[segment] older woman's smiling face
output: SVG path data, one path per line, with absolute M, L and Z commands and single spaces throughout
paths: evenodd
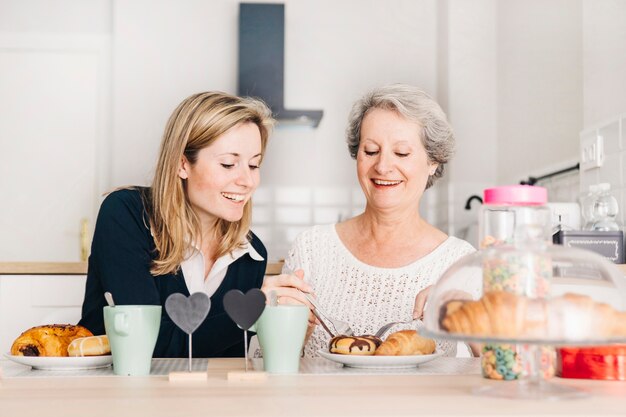
M 430 163 L 421 140 L 421 126 L 417 123 L 409 120 L 396 111 L 376 108 L 367 113 L 361 124 L 361 138 L 357 158 L 357 173 L 359 181 L 366 197 L 368 206 L 373 209 L 386 211 L 401 210 L 418 210 L 420 200 L 425 188 L 429 174 L 436 169 L 437 164 Z

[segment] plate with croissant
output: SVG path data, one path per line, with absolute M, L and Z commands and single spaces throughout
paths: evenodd
M 108 339 L 105 335 L 95 336 L 87 329 L 81 326 L 65 324 L 53 324 L 34 327 L 23 332 L 14 342 L 10 353 L 3 355 L 11 361 L 37 369 L 44 370 L 71 370 L 101 368 L 111 366 L 112 360 Z
M 435 340 L 423 337 L 416 330 L 402 330 L 389 335 L 385 341 L 371 335 L 355 336 L 338 336 L 331 339 L 328 350 L 319 350 L 318 352 L 322 357 L 349 367 L 360 368 L 411 368 L 438 358 L 442 354 L 435 351 Z

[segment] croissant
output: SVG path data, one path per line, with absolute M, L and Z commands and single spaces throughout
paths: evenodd
M 19 356 L 68 356 L 68 345 L 74 339 L 79 337 L 94 336 L 86 327 L 66 324 L 54 324 L 34 327 L 22 333 L 14 342 L 11 348 L 11 354 Z
M 533 338 L 572 339 L 595 338 L 626 337 L 626 313 L 617 311 L 607 304 L 596 302 L 588 296 L 570 293 L 550 299 L 533 299 L 502 291 L 491 291 L 485 293 L 481 299 L 476 301 L 451 301 L 442 308 L 440 319 L 440 326 L 448 332 L 479 336 L 491 336 L 505 338 L 516 338 L 520 337 Z
M 374 354 L 380 356 L 418 355 L 431 354 L 435 351 L 435 344 L 434 340 L 422 337 L 414 330 L 403 330 L 390 334 L 388 337 L 376 350 Z

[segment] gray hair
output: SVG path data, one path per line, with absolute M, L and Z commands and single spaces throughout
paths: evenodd
M 361 124 L 366 114 L 371 110 L 376 108 L 396 111 L 407 119 L 417 123 L 422 127 L 422 135 L 421 139 L 427 155 L 430 162 L 439 164 L 436 170 L 428 179 L 426 189 L 432 186 L 435 180 L 443 176 L 444 166 L 451 158 L 454 152 L 455 142 L 454 134 L 445 114 L 437 102 L 426 93 L 416 87 L 404 84 L 392 84 L 371 90 L 360 99 L 355 102 L 350 113 L 348 125 L 346 132 L 348 148 L 352 158 L 356 159 L 360 142 Z

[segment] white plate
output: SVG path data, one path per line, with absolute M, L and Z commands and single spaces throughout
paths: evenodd
M 318 354 L 327 359 L 342 364 L 345 366 L 356 368 L 367 368 L 371 369 L 382 368 L 411 368 L 438 358 L 442 354 L 437 352 L 433 354 L 427 355 L 395 356 L 353 355 L 347 355 L 330 353 L 325 350 L 318 350 Z
M 30 366 L 34 369 L 45 370 L 76 370 L 101 368 L 110 366 L 112 362 L 112 355 L 77 357 L 46 357 L 24 356 L 16 356 L 8 354 L 3 354 L 7 359 L 20 364 Z

